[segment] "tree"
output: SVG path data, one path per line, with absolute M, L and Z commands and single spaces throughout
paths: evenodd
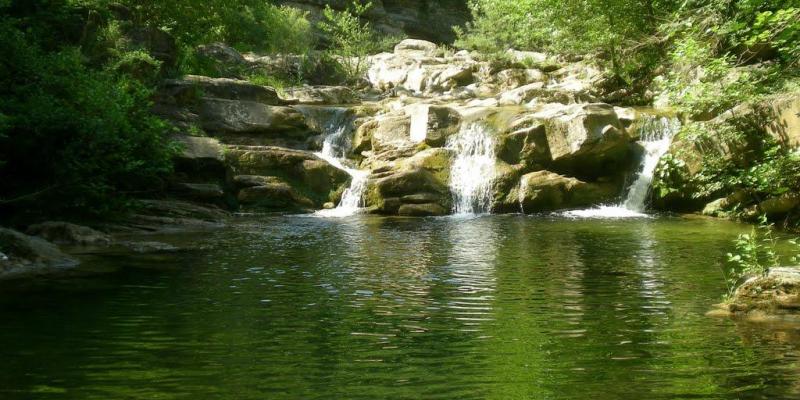
M 380 47 L 379 41 L 368 23 L 362 21 L 362 17 L 372 6 L 371 2 L 362 3 L 358 0 L 354 0 L 346 11 L 337 11 L 327 5 L 323 13 L 324 18 L 319 24 L 320 29 L 329 35 L 330 44 L 330 51 L 339 61 L 345 74 L 350 81 L 355 81 L 362 77 L 367 67 L 367 57 Z

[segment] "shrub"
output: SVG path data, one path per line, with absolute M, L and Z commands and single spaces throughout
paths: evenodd
M 150 113 L 150 89 L 121 68 L 139 56 L 124 57 L 107 69 L 93 69 L 84 64 L 85 58 L 77 48 L 67 47 L 52 51 L 45 50 L 17 27 L 14 20 L 6 18 L 0 22 L 0 60 L 0 83 L 6 92 L 0 100 L 0 115 L 4 116 L 0 125 L 0 159 L 5 160 L 0 170 L 4 183 L 0 189 L 0 210 L 9 211 L 22 209 L 36 210 L 35 205 L 47 205 L 39 209 L 50 212 L 77 211 L 95 214 L 117 210 L 127 204 L 129 192 L 157 189 L 159 178 L 169 171 L 175 147 L 166 140 L 167 125 Z
M 351 82 L 355 82 L 363 76 L 367 66 L 367 57 L 381 48 L 381 41 L 377 39 L 369 24 L 361 21 L 361 17 L 373 6 L 371 2 L 362 3 L 355 0 L 346 11 L 336 11 L 327 5 L 323 14 L 324 18 L 319 24 L 320 29 L 328 35 L 331 43 L 329 51 L 334 58 L 338 60 L 347 79 Z

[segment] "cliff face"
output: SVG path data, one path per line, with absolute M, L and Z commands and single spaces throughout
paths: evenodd
M 453 43 L 455 35 L 451 27 L 464 25 L 470 19 L 470 13 L 467 0 L 372 0 L 373 6 L 366 16 L 370 23 L 379 31 L 388 34 L 401 34 L 411 38 L 428 40 L 439 43 Z M 350 4 L 350 0 L 282 0 L 283 4 L 309 11 L 309 17 L 313 22 L 321 18 L 322 10 L 328 5 L 335 9 L 344 9 Z

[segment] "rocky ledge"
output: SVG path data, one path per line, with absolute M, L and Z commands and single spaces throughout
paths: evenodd
M 178 159 L 170 194 L 177 199 L 214 205 L 227 210 L 306 212 L 338 205 L 353 181 L 350 175 L 355 169 L 365 176 L 361 205 L 369 213 L 411 216 L 441 215 L 456 211 L 458 204 L 477 202 L 453 192 L 459 178 L 486 199 L 480 212 L 546 212 L 612 202 L 620 197 L 644 150 L 638 141 L 641 123 L 652 116 L 607 104 L 609 94 L 603 92 L 605 75 L 590 59 L 566 59 L 540 53 L 509 50 L 507 61 L 493 61 L 466 51 L 454 53 L 431 42 L 406 39 L 391 52 L 369 56 L 362 86 L 358 90 L 333 86 L 302 86 L 281 91 L 237 79 L 192 76 L 164 81 L 156 98 L 156 112 L 184 133 L 176 137 L 185 150 Z M 464 156 L 479 154 L 489 160 L 481 176 L 464 176 Z M 283 58 L 253 55 L 218 58 L 222 66 L 234 59 L 267 68 Z M 225 55 L 235 54 L 236 50 L 216 43 Z
M 737 288 L 730 300 L 724 303 L 716 305 L 714 310 L 708 313 L 711 316 L 731 317 L 735 319 L 756 322 L 783 322 L 800 323 L 800 267 L 771 268 L 765 275 L 750 278 Z

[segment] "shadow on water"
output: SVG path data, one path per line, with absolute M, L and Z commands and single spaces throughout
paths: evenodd
M 207 399 L 365 399 L 654 398 L 796 398 L 800 393 L 798 370 L 799 331 L 792 327 L 767 331 L 703 316 L 725 290 L 718 270 L 733 237 L 745 228 L 725 222 L 668 218 L 621 220 L 576 220 L 554 217 L 497 216 L 411 219 L 358 216 L 338 219 L 268 217 L 209 234 L 170 238 L 177 246 L 191 244 L 193 250 L 157 256 L 95 256 L 87 258 L 88 270 L 105 273 L 70 277 L 19 289 L 0 287 L 0 399 L 202 398 Z

